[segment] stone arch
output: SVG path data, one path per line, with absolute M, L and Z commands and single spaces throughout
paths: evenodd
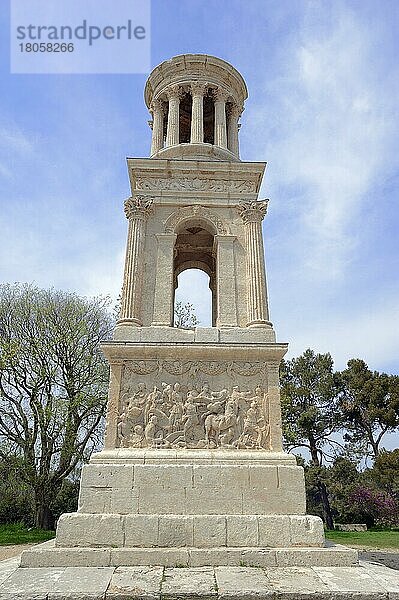
M 229 228 L 216 214 L 205 207 L 200 205 L 193 205 L 184 207 L 175 211 L 168 217 L 164 223 L 164 229 L 165 233 L 175 233 L 177 229 L 185 222 L 195 219 L 201 219 L 213 226 L 215 235 L 226 235 L 230 234 Z

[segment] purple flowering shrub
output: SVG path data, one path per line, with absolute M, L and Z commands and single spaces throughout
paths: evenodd
M 393 496 L 386 492 L 363 486 L 359 486 L 355 488 L 350 497 L 350 501 L 354 510 L 365 518 L 364 520 L 373 522 L 373 524 L 385 527 L 399 526 L 399 506 L 398 502 Z

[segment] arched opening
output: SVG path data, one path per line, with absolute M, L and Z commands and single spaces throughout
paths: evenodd
M 210 89 L 204 97 L 203 112 L 204 136 L 204 142 L 207 143 L 214 144 L 214 129 L 215 115 L 214 100 L 211 94 Z
M 192 287 L 189 294 L 185 293 L 184 300 L 192 303 L 195 307 L 198 303 L 201 307 L 201 315 L 197 315 L 201 322 L 201 326 L 206 326 L 205 322 L 209 325 L 215 326 L 216 322 L 216 266 L 214 252 L 214 238 L 215 232 L 211 224 L 201 219 L 190 219 L 179 226 L 174 250 L 174 278 L 175 300 L 181 297 L 183 289 L 181 286 L 178 295 L 176 292 L 178 285 L 191 280 Z M 201 270 L 208 277 L 205 278 L 197 273 L 189 275 L 179 278 L 183 272 Z M 196 301 L 207 296 L 212 301 L 208 303 L 208 316 L 205 318 L 207 302 Z
M 181 99 L 179 107 L 179 143 L 189 143 L 191 134 L 191 125 L 192 103 L 192 98 L 190 94 L 186 93 L 184 97 Z

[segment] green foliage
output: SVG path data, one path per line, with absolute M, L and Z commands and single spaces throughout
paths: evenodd
M 375 459 L 380 451 L 380 443 L 385 433 L 395 430 L 399 425 L 399 376 L 389 375 L 370 370 L 364 361 L 359 359 L 353 359 L 348 362 L 347 368 L 339 374 L 342 384 L 342 393 L 340 399 L 340 406 L 347 431 L 345 435 L 346 440 L 353 443 L 360 443 L 365 441 Z
M 43 542 L 53 538 L 55 534 L 55 531 L 30 528 L 28 529 L 24 523 L 15 523 L 11 524 L 0 524 L 0 545 L 13 545 L 33 543 Z
M 33 524 L 34 516 L 34 500 L 31 488 L 25 482 L 21 481 L 20 472 L 23 467 L 21 458 L 12 456 L 6 459 L 0 459 L 0 523 L 7 523 L 24 522 L 25 525 L 30 526 Z
M 337 399 L 340 388 L 338 379 L 333 370 L 333 361 L 330 354 L 316 354 L 308 348 L 300 357 L 282 363 L 280 371 L 281 387 L 281 399 L 285 442 L 289 449 L 302 447 L 308 449 L 316 466 L 322 464 L 325 447 L 332 444 L 331 435 L 341 427 L 339 411 L 337 409 Z
M 63 482 L 71 477 L 82 462 L 87 460 L 100 439 L 107 397 L 108 367 L 99 349 L 99 341 L 109 338 L 112 330 L 112 318 L 108 312 L 109 300 L 100 298 L 89 300 L 70 293 L 51 290 L 42 290 L 32 285 L 0 285 L 0 442 L 0 459 L 7 461 L 10 456 L 19 460 L 19 474 L 21 481 L 33 491 L 35 506 L 35 524 L 44 528 L 53 528 L 54 516 L 50 507 L 55 504 Z

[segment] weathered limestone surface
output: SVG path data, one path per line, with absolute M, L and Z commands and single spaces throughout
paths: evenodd
M 17 561 L 12 558 L 12 568 L 9 561 L 0 562 L 0 600 L 166 600 L 170 599 L 223 600 L 269 599 L 278 600 L 399 600 L 399 572 L 382 566 L 366 563 L 356 567 L 280 567 L 271 565 L 258 568 L 245 566 L 185 567 L 183 562 L 178 569 L 160 566 L 102 567 L 17 568 Z

